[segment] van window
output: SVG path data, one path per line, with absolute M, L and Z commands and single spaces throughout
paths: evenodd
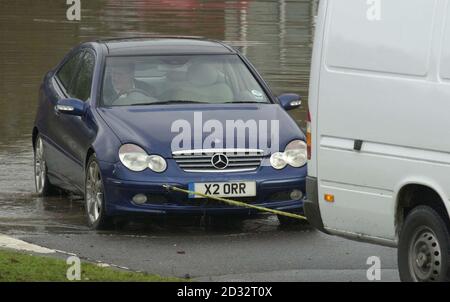
M 377 1 L 345 0 L 330 1 L 331 6 L 328 26 L 326 64 L 331 67 L 419 76 L 427 75 L 436 0 L 395 0 L 381 1 L 379 7 L 375 7 Z
M 444 36 L 444 40 L 442 52 L 441 65 L 441 78 L 445 79 L 450 80 L 450 4 L 448 4 L 447 7 L 446 22 L 446 26 Z

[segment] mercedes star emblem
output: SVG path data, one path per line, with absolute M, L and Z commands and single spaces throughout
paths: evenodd
M 212 165 L 217 169 L 221 170 L 225 169 L 228 165 L 229 164 L 229 160 L 227 156 L 226 155 L 221 153 L 217 153 L 212 156 L 211 161 Z

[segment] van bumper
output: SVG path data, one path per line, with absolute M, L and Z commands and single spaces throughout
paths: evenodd
M 318 193 L 318 185 L 317 178 L 308 176 L 306 179 L 306 194 L 307 198 L 304 201 L 304 209 L 305 215 L 312 226 L 325 233 L 329 234 L 329 232 L 325 230 L 322 219 L 319 206 Z

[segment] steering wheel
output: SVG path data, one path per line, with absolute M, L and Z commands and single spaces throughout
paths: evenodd
M 120 100 L 121 96 L 126 95 L 134 94 L 138 94 L 142 95 L 146 97 L 146 102 L 151 101 L 159 101 L 153 97 L 146 91 L 142 89 L 136 88 L 132 88 L 118 94 L 116 99 L 113 102 L 113 104 Z

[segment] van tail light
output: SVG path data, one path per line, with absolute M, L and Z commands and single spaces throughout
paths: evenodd
M 311 148 L 312 144 L 311 131 L 311 116 L 309 111 L 308 109 L 307 118 L 307 127 L 306 134 L 307 152 L 307 157 L 309 161 L 311 158 Z

